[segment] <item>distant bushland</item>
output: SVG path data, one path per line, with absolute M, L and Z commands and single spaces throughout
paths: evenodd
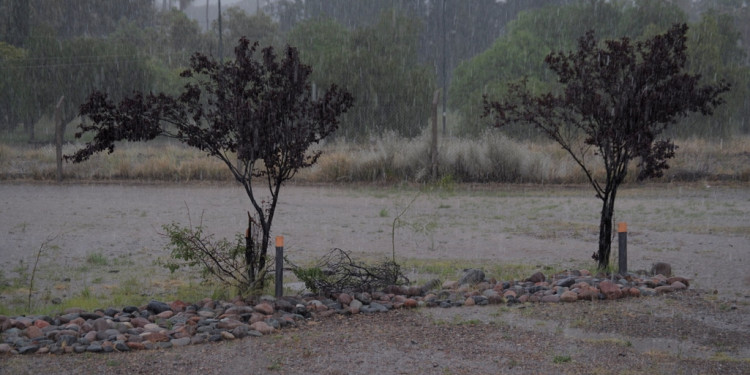
M 547 141 L 520 141 L 509 138 L 496 131 L 489 130 L 480 138 L 444 137 L 439 140 L 438 179 L 464 183 L 502 183 L 569 184 L 586 183 L 585 177 L 557 145 Z M 390 133 L 365 143 L 357 143 L 340 138 L 319 147 L 323 152 L 317 165 L 298 174 L 292 181 L 299 183 L 365 183 L 384 184 L 429 182 L 429 137 L 426 133 L 414 138 L 406 138 Z M 118 153 L 95 155 L 87 164 L 68 164 L 64 166 L 66 179 L 85 181 L 125 180 L 167 182 L 231 181 L 232 177 L 221 163 L 196 150 L 174 143 L 165 141 L 152 144 L 122 144 Z M 676 140 L 677 150 L 670 168 L 659 181 L 686 181 L 705 180 L 750 181 L 750 137 L 743 136 L 724 139 L 685 138 Z M 0 144 L 0 180 L 55 180 L 55 153 L 53 145 L 32 145 L 5 142 Z M 76 146 L 68 143 L 64 152 L 72 151 Z

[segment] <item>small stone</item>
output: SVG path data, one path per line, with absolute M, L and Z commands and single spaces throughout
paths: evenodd
M 115 344 L 114 347 L 117 351 L 126 352 L 131 350 L 131 347 L 127 345 L 127 343 L 119 340 L 114 343 Z
M 666 282 L 671 285 L 672 284 L 677 281 L 681 282 L 683 284 L 687 287 L 689 287 L 690 283 L 689 280 L 686 279 L 682 277 L 674 276 L 676 277 L 669 277 Z
M 170 341 L 174 347 L 178 347 L 185 346 L 189 345 L 191 342 L 191 338 L 189 337 L 184 337 L 182 338 L 174 339 L 170 340 Z
M 93 329 L 96 331 L 104 331 L 110 328 L 110 326 L 106 318 L 98 318 L 92 322 Z
M 146 319 L 142 317 L 138 317 L 131 319 L 130 323 L 135 327 L 137 328 L 141 328 L 146 326 L 146 325 L 151 323 Z
M 577 301 L 578 297 L 578 294 L 572 291 L 566 291 L 560 295 L 560 301 L 563 302 L 573 302 Z
M 274 313 L 274 309 L 272 305 L 266 302 L 263 302 L 253 307 L 254 311 L 267 315 L 271 315 Z
M 404 301 L 403 306 L 405 308 L 416 308 L 418 305 L 418 301 L 414 299 L 410 298 L 409 298 Z
M 33 345 L 29 345 L 18 348 L 18 352 L 20 354 L 31 354 L 37 352 L 39 348 L 39 346 Z
M 687 289 L 687 286 L 683 283 L 680 281 L 674 281 L 670 286 L 675 290 L 682 290 Z
M 50 326 L 50 323 L 42 319 L 38 319 L 34 321 L 33 325 L 41 329 L 43 329 L 46 327 Z
M 87 352 L 98 353 L 103 351 L 103 348 L 101 344 L 96 342 L 91 344 L 86 348 L 86 350 Z
M 560 295 L 554 294 L 550 295 L 546 295 L 542 297 L 541 298 L 541 302 L 552 302 L 552 303 L 556 302 L 560 302 Z
M 0 354 L 8 353 L 11 351 L 11 347 L 9 344 L 5 343 L 0 343 Z
M 364 304 L 360 301 L 356 299 L 355 299 L 351 301 L 349 305 L 349 309 L 352 314 L 356 314 L 360 313 L 360 310 L 363 305 Z
M 157 318 L 166 319 L 168 319 L 174 316 L 174 312 L 170 310 L 166 310 L 168 311 L 164 311 L 156 315 Z
M 266 323 L 262 321 L 258 322 L 256 322 L 250 325 L 250 329 L 260 332 L 262 334 L 270 334 L 274 332 L 275 330 L 273 327 Z
M 475 304 L 475 302 L 473 298 L 472 297 L 468 297 L 464 302 L 464 306 L 474 306 Z
M 573 277 L 569 277 L 557 281 L 554 285 L 558 287 L 570 287 L 575 283 L 576 279 Z
M 652 263 L 651 271 L 651 275 L 662 275 L 668 277 L 672 276 L 672 272 L 671 265 L 668 263 L 662 262 L 658 262 L 653 264 Z
M 674 292 L 675 289 L 672 286 L 668 285 L 664 285 L 660 286 L 657 286 L 654 290 L 658 293 L 669 293 Z
M 143 326 L 143 327 L 145 331 L 150 332 L 158 332 L 162 330 L 162 328 L 158 325 L 153 323 L 149 323 Z
M 217 323 L 216 328 L 221 329 L 227 330 L 231 330 L 239 326 L 244 325 L 244 323 L 240 321 L 226 318 L 227 319 L 223 319 Z
M 233 340 L 236 338 L 232 333 L 225 331 L 221 331 L 221 333 L 222 339 L 227 340 Z
M 453 289 L 457 287 L 458 286 L 458 282 L 456 281 L 446 280 L 442 285 L 441 289 Z
M 247 336 L 249 331 L 249 327 L 247 325 L 243 325 L 235 328 L 236 329 L 231 330 L 231 332 L 235 337 L 239 339 L 243 338 Z
M 345 293 L 340 293 L 338 297 L 337 296 L 337 301 L 343 305 L 349 305 L 353 299 L 349 294 Z
M 35 325 L 31 325 L 24 330 L 25 335 L 30 339 L 34 339 L 40 337 L 44 335 L 41 329 Z
M 142 335 L 142 337 L 146 340 L 152 342 L 164 342 L 169 341 L 169 337 L 164 333 L 160 332 L 147 332 Z
M 203 334 L 199 334 L 190 338 L 190 344 L 192 345 L 196 345 L 204 343 L 207 341 L 207 336 Z
M 546 280 L 546 279 L 545 275 L 541 272 L 536 272 L 524 281 L 535 283 L 542 282 Z
M 188 305 L 184 302 L 180 300 L 176 300 L 169 304 L 171 310 L 175 312 L 180 312 L 185 311 L 185 310 Z
M 146 309 L 154 314 L 159 314 L 165 311 L 170 311 L 171 309 L 169 305 L 163 302 L 153 300 L 148 303 Z

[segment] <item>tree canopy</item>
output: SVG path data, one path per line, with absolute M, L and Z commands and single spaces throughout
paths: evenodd
M 303 60 L 317 68 L 312 80 L 318 84 L 325 85 L 336 82 L 349 91 L 358 93 L 356 105 L 342 119 L 341 135 L 355 139 L 361 139 L 371 134 L 379 134 L 385 131 L 392 131 L 404 136 L 415 136 L 423 129 L 429 116 L 429 104 L 435 81 L 427 66 L 417 64 L 417 39 L 419 24 L 408 18 L 397 14 L 392 10 L 383 13 L 376 25 L 349 31 L 339 24 L 330 20 L 318 20 L 301 23 L 288 35 L 291 43 L 299 46 Z
M 178 96 L 137 92 L 115 103 L 106 92 L 94 91 L 81 107 L 80 115 L 88 120 L 80 125 L 79 137 L 84 133 L 93 133 L 93 139 L 82 148 L 66 158 L 75 162 L 85 161 L 93 154 L 104 151 L 113 152 L 118 141 L 149 141 L 161 136 L 175 139 L 222 161 L 245 190 L 253 206 L 262 234 L 259 257 L 249 252 L 247 259 L 251 281 L 264 269 L 271 227 L 281 186 L 300 169 L 314 165 L 321 152 L 308 152 L 309 147 L 330 135 L 338 128 L 338 117 L 352 106 L 353 97 L 333 84 L 315 99 L 312 94 L 309 79 L 312 69 L 301 62 L 296 48 L 287 47 L 282 56 L 277 56 L 272 47 L 266 47 L 257 55 L 257 45 L 242 37 L 235 49 L 235 59 L 223 63 L 197 52 L 191 59 L 191 67 L 181 74 L 188 81 Z M 270 198 L 266 203 L 257 198 L 252 186 L 256 178 L 267 187 Z
M 491 117 L 498 126 L 514 123 L 529 125 L 559 144 L 582 169 L 603 204 L 600 223 L 599 250 L 594 256 L 600 268 L 606 268 L 609 262 L 614 206 L 618 186 L 625 181 L 632 160 L 637 160 L 638 179 L 659 177 L 668 166 L 667 160 L 674 156 L 675 147 L 671 140 L 662 138 L 662 133 L 679 119 L 693 112 L 709 115 L 724 101 L 721 95 L 729 90 L 729 84 L 723 81 L 712 84 L 702 84 L 700 75 L 688 74 L 685 69 L 687 58 L 687 24 L 675 24 L 666 33 L 656 35 L 644 41 L 632 42 L 628 37 L 606 41 L 601 45 L 591 30 L 579 39 L 577 51 L 550 53 L 544 61 L 558 77 L 560 89 L 536 94 L 530 91 L 526 81 L 510 84 L 509 95 L 503 101 L 494 101 L 484 98 L 485 116 Z
M 508 83 L 525 77 L 529 83 L 529 88 L 541 92 L 554 87 L 556 76 L 542 62 L 545 55 L 552 51 L 574 49 L 578 38 L 586 32 L 586 28 L 593 28 L 601 38 L 617 38 L 642 39 L 666 32 L 674 23 L 688 23 L 687 15 L 674 4 L 660 1 L 640 0 L 633 2 L 575 2 L 561 7 L 551 6 L 525 11 L 509 24 L 506 33 L 495 41 L 491 47 L 458 67 L 448 95 L 449 106 L 461 114 L 462 134 L 478 134 L 489 125 L 488 119 L 482 119 L 482 96 L 486 94 L 495 99 L 502 100 L 508 95 Z M 700 20 L 692 25 L 687 35 L 687 67 L 690 72 L 701 74 L 706 83 L 717 82 L 723 78 L 734 86 L 732 92 L 726 96 L 727 104 L 716 110 L 716 115 L 709 119 L 693 116 L 682 119 L 683 125 L 669 130 L 670 135 L 688 136 L 692 134 L 722 136 L 747 130 L 748 107 L 743 104 L 750 74 L 750 66 L 745 63 L 743 49 L 737 44 L 741 39 L 734 23 L 727 14 L 717 22 L 717 15 L 707 11 Z M 507 134 L 519 138 L 534 137 L 526 128 L 512 125 L 503 130 Z

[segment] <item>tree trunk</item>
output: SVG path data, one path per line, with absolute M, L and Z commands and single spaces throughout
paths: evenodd
M 28 135 L 29 140 L 29 144 L 35 142 L 35 127 L 34 120 L 31 119 L 31 117 L 27 117 L 23 124 L 24 128 Z
M 266 261 L 268 247 L 270 242 L 270 224 L 267 228 L 262 228 L 262 237 L 261 246 L 259 254 L 257 261 L 257 271 L 256 275 L 257 279 L 257 286 L 256 290 L 262 290 L 265 285 L 265 274 L 264 270 Z
M 615 189 L 608 194 L 605 194 L 603 198 L 603 203 L 600 222 L 599 245 L 599 249 L 596 258 L 598 262 L 598 268 L 602 270 L 606 269 L 608 267 L 611 250 L 612 226 L 612 222 L 614 214 L 614 206 L 616 193 Z
M 252 283 L 256 279 L 255 266 L 256 261 L 255 258 L 255 249 L 253 235 L 253 221 L 250 213 L 248 210 L 248 227 L 246 233 L 246 243 L 245 256 L 248 275 L 248 280 Z

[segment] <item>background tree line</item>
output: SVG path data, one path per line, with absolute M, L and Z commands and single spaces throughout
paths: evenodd
M 544 66 L 543 59 L 551 51 L 572 50 L 578 37 L 593 28 L 602 39 L 626 36 L 635 40 L 659 33 L 675 23 L 688 22 L 688 69 L 709 81 L 724 78 L 733 85 L 726 102 L 710 119 L 693 115 L 671 130 L 677 136 L 722 136 L 750 133 L 750 78 L 748 54 L 750 10 L 739 0 L 673 1 L 639 0 L 635 1 L 515 0 L 500 2 L 492 0 L 283 0 L 267 2 L 259 14 L 250 15 L 238 8 L 222 9 L 222 56 L 230 56 L 232 47 L 241 35 L 278 48 L 288 43 L 299 47 L 302 59 L 313 66 L 312 80 L 318 88 L 337 81 L 356 98 L 354 106 L 343 118 L 338 136 L 359 140 L 388 131 L 405 136 L 417 136 L 427 124 L 433 91 L 448 80 L 448 108 L 458 118 L 451 128 L 457 135 L 479 135 L 489 124 L 480 118 L 483 94 L 499 100 L 508 90 L 502 83 L 524 78 L 541 92 L 549 88 L 555 78 Z M 179 88 L 178 72 L 187 67 L 189 55 L 196 52 L 219 56 L 219 26 L 215 20 L 207 31 L 198 20 L 188 18 L 183 11 L 191 1 L 174 2 L 175 8 L 152 0 L 85 0 L 70 2 L 47 0 L 0 0 L 0 79 L 0 132 L 7 133 L 25 129 L 26 139 L 50 139 L 34 133 L 34 125 L 51 116 L 54 106 L 63 96 L 63 122 L 73 121 L 80 105 L 92 89 L 104 90 L 116 99 L 135 90 L 177 92 Z M 512 124 L 502 130 L 515 137 L 528 139 L 536 134 Z M 192 1 L 194 7 L 204 2 Z

